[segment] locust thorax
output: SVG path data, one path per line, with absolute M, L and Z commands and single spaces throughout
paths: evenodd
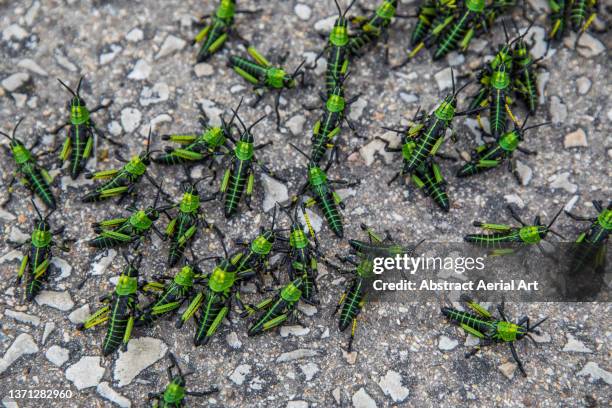
M 254 148 L 252 139 L 252 135 L 250 138 L 251 140 L 250 142 L 244 141 L 241 137 L 241 140 L 237 141 L 235 148 L 235 154 L 236 158 L 242 161 L 251 160 L 254 154 Z
M 174 277 L 174 282 L 178 285 L 182 286 L 189 287 L 193 286 L 193 281 L 195 274 L 193 267 L 190 265 L 184 265 L 181 269 Z
M 516 150 L 519 144 L 522 139 L 519 132 L 515 129 L 502 135 L 498 141 L 499 145 L 504 151 L 508 152 L 512 152 Z
M 600 226 L 605 229 L 608 230 L 612 230 L 612 209 L 610 208 L 606 208 L 598 215 L 597 220 Z
M 273 88 L 280 89 L 284 87 L 290 88 L 295 86 L 295 82 L 284 70 L 280 68 L 273 67 L 266 70 L 266 77 L 267 75 L 266 81 L 267 85 Z
M 223 131 L 220 127 L 212 127 L 207 129 L 205 133 L 203 134 L 202 139 L 211 147 L 218 147 L 224 144 L 226 140 L 225 135 Z
M 397 0 L 387 0 L 382 3 L 376 10 L 376 15 L 382 19 L 389 20 L 393 18 L 395 14 L 398 2 Z
M 182 402 L 185 397 L 185 379 L 181 376 L 175 376 L 170 384 L 166 388 L 163 395 L 164 402 L 170 404 L 177 404 Z
M 147 229 L 151 227 L 153 220 L 149 216 L 149 211 L 142 210 L 138 210 L 129 217 L 129 223 L 134 227 L 138 229 Z
M 345 101 L 344 96 L 335 94 L 330 94 L 326 102 L 326 109 L 329 111 L 334 113 L 343 112 L 345 108 Z
M 280 297 L 284 300 L 288 302 L 293 303 L 297 302 L 300 298 L 302 294 L 301 288 L 303 284 L 303 280 L 301 278 L 297 278 L 292 282 L 287 285 L 281 290 Z
M 71 124 L 76 125 L 84 124 L 88 122 L 90 117 L 90 113 L 85 104 L 79 97 L 73 97 L 71 103 L 70 108 Z
M 450 122 L 455 116 L 456 98 L 453 94 L 447 96 L 444 100 L 434 112 L 434 114 L 437 118 L 446 122 Z
M 216 12 L 216 17 L 223 20 L 229 20 L 233 18 L 235 13 L 235 8 L 236 4 L 235 0 L 221 0 L 220 4 Z
M 255 253 L 259 255 L 265 255 L 269 254 L 272 249 L 274 242 L 275 238 L 274 236 L 274 232 L 270 230 L 266 230 L 261 234 L 254 239 L 251 244 L 251 250 Z
M 373 273 L 374 267 L 373 260 L 368 258 L 365 258 L 357 265 L 356 274 L 362 278 L 366 279 L 374 276 L 374 271 Z
M 325 172 L 319 167 L 315 164 L 311 163 L 308 166 L 308 180 L 311 185 L 316 186 L 322 185 L 327 183 L 327 176 Z
M 31 152 L 19 141 L 14 138 L 11 142 L 11 149 L 14 159 L 17 164 L 23 164 L 29 161 L 31 161 L 32 157 Z
M 146 172 L 147 166 L 144 161 L 142 157 L 138 155 L 134 155 L 130 160 L 124 167 L 127 172 L 133 175 L 141 176 Z
M 329 39 L 330 43 L 334 46 L 340 47 L 344 46 L 349 42 L 349 38 L 347 26 L 347 22 L 345 18 L 341 16 L 336 21 L 330 33 Z
M 191 213 L 195 212 L 199 209 L 200 205 L 200 198 L 198 192 L 192 192 L 186 191 L 183 195 L 180 204 L 180 211 L 184 213 Z
M 545 238 L 548 232 L 548 228 L 543 225 L 536 225 L 534 226 L 527 226 L 521 227 L 519 231 L 519 235 L 521 239 L 524 243 L 532 244 L 536 244 L 540 242 L 544 238 Z
M 410 160 L 411 157 L 416 146 L 416 142 L 412 139 L 408 139 L 407 137 L 407 140 L 402 145 L 402 156 L 404 160 Z
M 510 322 L 502 321 L 498 321 L 496 327 L 497 325 L 497 333 L 502 340 L 507 342 L 511 342 L 523 337 L 526 333 L 523 327 Z
M 117 295 L 124 296 L 136 293 L 137 291 L 137 278 L 128 276 L 128 275 L 123 274 L 119 277 L 115 291 Z
M 465 4 L 467 9 L 472 12 L 477 13 L 481 13 L 484 11 L 485 7 L 485 0 L 466 0 Z
M 297 249 L 302 249 L 308 246 L 309 242 L 303 230 L 299 224 L 296 223 L 291 226 L 291 231 L 289 239 L 290 241 L 290 247 Z
M 49 229 L 49 225 L 44 221 L 40 221 L 37 226 L 32 233 L 31 238 L 32 245 L 37 248 L 47 247 L 52 241 L 52 235 Z
M 209 279 L 208 285 L 210 289 L 214 292 L 218 293 L 222 293 L 226 291 L 231 288 L 234 284 L 236 279 L 236 272 L 229 271 L 226 269 L 230 267 L 229 262 L 227 262 L 221 266 L 217 265 L 214 269 Z M 222 266 L 226 266 L 225 270 Z
M 496 89 L 507 89 L 510 83 L 510 75 L 506 72 L 505 65 L 501 64 L 499 68 L 492 73 L 491 80 L 491 85 Z

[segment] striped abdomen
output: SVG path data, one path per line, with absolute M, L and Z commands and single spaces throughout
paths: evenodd
M 88 244 L 89 246 L 101 249 L 107 249 L 122 245 L 132 241 L 125 241 L 115 238 L 100 235 L 95 238 L 89 241 Z M 134 229 L 130 223 L 127 221 L 118 228 L 112 231 L 127 235 L 133 238 L 139 232 Z
M 186 240 L 184 239 L 182 243 L 179 243 L 179 239 L 184 236 L 188 229 L 195 225 L 196 219 L 194 215 L 187 213 L 179 212 L 173 233 L 171 236 L 172 241 L 170 246 L 168 260 L 168 266 L 174 266 L 182 259 L 186 245 L 194 238 L 195 234 L 191 236 L 191 238 Z
M 232 55 L 230 58 L 230 62 L 233 67 L 237 67 L 241 69 L 255 78 L 260 82 L 263 83 L 266 81 L 266 68 L 261 66 L 256 63 L 240 57 Z
M 489 94 L 489 88 L 490 87 L 481 85 L 481 86 L 476 94 L 472 96 L 470 103 L 467 110 L 472 111 L 478 109 L 484 101 L 488 98 Z
M 368 33 L 361 31 L 358 35 L 354 36 L 349 40 L 348 47 L 351 55 L 355 56 L 359 56 L 363 48 L 378 38 L 374 34 Z
M 337 80 L 346 73 L 341 71 L 348 57 L 348 53 L 347 46 L 331 46 L 328 53 L 328 58 L 326 76 L 325 75 L 327 95 L 329 95 L 337 85 Z
M 80 125 L 71 125 L 69 132 L 71 153 L 70 151 L 70 174 L 72 179 L 76 179 L 85 167 L 87 160 L 84 156 L 86 147 L 89 143 L 93 143 L 93 136 L 91 128 L 88 124 L 82 124 Z
M 279 296 L 275 296 L 277 297 L 272 301 L 272 305 L 267 309 L 263 312 L 257 320 L 248 330 L 248 335 L 252 336 L 263 333 L 265 329 L 264 325 L 274 319 L 282 315 L 289 309 L 291 309 L 293 304 L 283 299 Z
M 507 115 L 505 106 L 506 104 L 506 94 L 504 89 L 496 89 L 492 89 L 490 107 L 490 129 L 492 137 L 498 138 L 505 133 L 507 125 Z
M 319 205 L 327 222 L 329 227 L 335 234 L 337 236 L 341 238 L 343 237 L 343 226 L 340 214 L 339 213 L 337 205 L 331 192 L 327 186 L 320 186 L 313 190 L 317 204 Z
M 229 26 L 230 25 L 223 20 L 215 17 L 212 28 L 211 27 L 210 31 L 203 42 L 201 47 L 197 55 L 197 62 L 203 62 L 207 60 L 213 53 L 210 49 L 213 44 L 224 34 L 228 32 Z
M 432 198 L 441 209 L 445 211 L 449 211 L 450 207 L 449 199 L 447 194 L 444 188 L 443 184 L 437 181 L 433 172 L 428 167 L 421 172 L 417 170 L 417 174 L 424 183 L 423 190 L 426 195 Z
M 129 319 L 131 315 L 135 300 L 135 295 L 123 296 L 114 295 L 114 298 L 111 307 L 108 322 L 108 327 L 106 335 L 103 341 L 102 348 L 103 355 L 106 356 L 117 350 L 122 343 L 127 327 Z
M 466 11 L 458 21 L 452 25 L 443 37 L 435 51 L 433 58 L 435 60 L 442 58 L 450 52 L 457 49 L 459 43 L 467 31 L 471 15 L 471 11 Z
M 486 335 L 492 335 L 496 330 L 496 329 L 493 323 L 483 320 L 477 316 L 472 314 L 468 312 L 460 311 L 453 308 L 447 307 L 443 307 L 441 310 L 442 314 L 448 318 L 448 319 L 457 324 L 463 324 Z
M 212 326 L 215 320 L 226 305 L 226 299 L 217 293 L 207 290 L 205 299 L 201 306 L 201 312 L 198 327 L 194 337 L 194 344 L 197 346 L 207 344 L 214 333 L 208 333 Z
M 44 177 L 40 169 L 33 163 L 29 162 L 21 165 L 20 171 L 26 180 L 31 190 L 44 202 L 46 206 L 52 209 L 56 208 L 55 198 L 47 181 Z
M 36 247 L 32 245 L 29 252 L 28 267 L 25 284 L 26 289 L 25 296 L 27 301 L 32 301 L 40 291 L 44 282 L 45 278 L 47 274 L 49 265 L 47 265 L 45 273 L 36 278 L 36 271 L 41 264 L 43 264 L 47 259 L 49 263 L 51 259 L 50 247 Z
M 311 159 L 317 164 L 324 156 L 327 149 L 327 144 L 333 142 L 329 137 L 330 133 L 336 128 L 340 126 L 343 116 L 340 112 L 331 112 L 326 110 L 320 120 L 320 125 L 318 133 L 313 135 L 311 139 L 312 146 L 311 151 Z
M 434 115 L 427 122 L 425 131 L 418 141 L 416 147 L 415 147 L 409 160 L 405 161 L 404 167 L 408 173 L 413 171 L 420 166 L 431 153 L 432 150 L 440 137 L 444 137 L 444 133 L 446 129 L 446 123 Z
M 489 234 L 469 234 L 464 237 L 464 241 L 474 243 L 484 247 L 491 246 L 496 246 L 500 245 L 504 243 L 519 243 L 523 242 L 519 234 L 519 229 L 512 229 L 507 232 L 497 232 Z
M 519 75 L 524 90 L 519 90 L 519 93 L 523 98 L 528 107 L 530 113 L 533 114 L 536 112 L 538 103 L 538 95 L 536 79 L 535 74 L 529 67 L 521 68 Z
M 416 45 L 423 40 L 429 31 L 431 27 L 432 23 L 429 18 L 421 14 L 418 16 L 418 20 L 412 32 L 410 43 L 412 47 Z
M 576 31 L 582 30 L 581 29 L 586 20 L 586 16 L 587 0 L 573 0 L 570 12 L 570 20 L 572 24 L 572 28 Z
M 340 331 L 344 331 L 348 327 L 361 311 L 362 306 L 361 303 L 363 299 L 365 290 L 363 277 L 355 277 L 351 283 L 351 285 L 346 295 L 342 304 L 338 327 Z
M 233 168 L 230 174 L 224 200 L 224 208 L 225 216 L 228 217 L 232 216 L 236 211 L 241 198 L 244 192 L 251 169 L 251 164 L 250 160 L 240 160 L 236 159 L 234 163 Z

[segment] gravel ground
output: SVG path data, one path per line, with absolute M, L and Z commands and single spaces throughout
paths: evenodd
M 81 333 L 74 327 L 99 305 L 96 298 L 112 289 L 123 264 L 114 251 L 104 258 L 84 244 L 93 234 L 88 223 L 121 214 L 121 208 L 111 204 L 83 205 L 78 198 L 88 182 L 81 178 L 75 183 L 55 169 L 61 211 L 51 221 L 66 224 L 66 236 L 77 239 L 69 254 L 58 254 L 57 273 L 34 303 L 24 304 L 13 282 L 19 256 L 6 241 L 27 239 L 34 213 L 25 189 L 17 186 L 14 200 L 0 214 L 1 241 L 0 336 L 0 396 L 5 407 L 144 406 L 144 395 L 164 388 L 167 349 L 175 353 L 185 371 L 193 371 L 188 388 L 200 391 L 216 384 L 220 392 L 200 401 L 190 398 L 190 405 L 291 407 L 480 406 L 608 406 L 612 376 L 610 361 L 611 315 L 608 303 L 570 304 L 560 303 L 508 304 L 510 315 L 550 316 L 536 347 L 523 341 L 518 346 L 529 376 L 520 376 L 506 347 L 491 347 L 467 361 L 462 356 L 474 341 L 439 316 L 439 303 L 368 304 L 363 312 L 352 354 L 344 353 L 348 333 L 339 333 L 330 314 L 346 283 L 345 278 L 321 267 L 321 306 L 301 306 L 303 326 L 292 326 L 255 338 L 247 338 L 245 324 L 234 316 L 207 347 L 192 347 L 192 323 L 178 333 L 167 319 L 150 330 L 136 330 L 127 353 L 98 357 L 103 328 Z M 109 97 L 115 101 L 109 110 L 93 115 L 100 129 L 129 145 L 132 155 L 141 151 L 150 125 L 156 134 L 198 129 L 199 104 L 212 118 L 236 105 L 240 97 L 253 98 L 247 85 L 224 65 L 232 45 L 206 63 L 193 66 L 195 48 L 190 48 L 194 17 L 213 10 L 197 1 L 33 1 L 0 3 L 0 119 L 2 131 L 8 132 L 19 117 L 25 116 L 18 136 L 28 140 L 65 120 L 68 95 L 58 85 L 56 77 L 73 84 L 84 74 L 83 94 L 91 107 Z M 361 237 L 360 222 L 391 230 L 401 243 L 423 238 L 454 243 L 472 229 L 471 220 L 509 220 L 503 208 L 508 202 L 517 205 L 526 219 L 541 213 L 546 221 L 564 204 L 582 214 L 593 214 L 591 199 L 610 199 L 612 106 L 608 54 L 612 37 L 598 33 L 583 36 L 577 49 L 568 39 L 545 61 L 543 105 L 533 123 L 550 120 L 555 124 L 529 133 L 525 145 L 539 155 L 519 157 L 522 186 L 507 172 L 460 181 L 450 174 L 455 165 L 444 164 L 453 209 L 442 215 L 419 191 L 384 185 L 397 169 L 397 157 L 381 152 L 382 142 L 360 140 L 343 131 L 343 163 L 331 170 L 332 177 L 362 181 L 359 186 L 344 191 L 346 237 Z M 458 74 L 468 74 L 503 36 L 498 30 L 490 43 L 477 39 L 466 56 L 454 55 L 433 65 L 425 55 L 399 73 L 383 66 L 380 46 L 352 65 L 347 94 L 362 93 L 349 114 L 365 137 L 386 136 L 380 127 L 406 121 L 420 105 L 431 110 L 450 84 L 449 62 Z M 258 16 L 238 16 L 239 32 L 269 56 L 292 52 L 286 66 L 292 71 L 305 55 L 312 59 L 324 42 L 317 33 L 327 30 L 336 10 L 330 1 L 279 1 Z M 288 194 L 296 192 L 305 162 L 288 146 L 288 140 L 306 148 L 317 113 L 303 110 L 302 104 L 314 104 L 323 80 L 318 70 L 307 77 L 313 88 L 285 92 L 281 111 L 285 124 L 280 133 L 275 130 L 273 114 L 254 129 L 257 141 L 274 141 L 261 155 L 271 168 L 289 179 Z M 261 203 L 288 198 L 284 187 L 269 180 L 255 189 L 254 208 L 226 224 L 220 208 L 213 203 L 204 206 L 210 217 L 232 238 L 252 236 L 269 218 L 261 213 Z M 69 389 L 74 393 L 70 400 L 10 400 L 8 392 L 19 389 Z M 153 237 L 142 269 L 147 276 L 163 272 L 167 245 Z M 389 42 L 391 58 L 398 62 L 413 20 L 397 21 Z M 460 141 L 444 149 L 469 151 L 474 144 L 473 122 L 455 121 Z M 116 168 L 115 149 L 102 140 L 90 168 Z M 152 172 L 172 194 L 179 194 L 176 178 L 183 177 L 182 171 L 152 166 Z M 325 254 L 347 252 L 346 242 L 335 239 L 323 225 L 320 236 Z M 247 122 L 272 111 L 272 97 L 268 95 L 257 109 L 243 108 L 241 114 Z M 221 251 L 206 233 L 198 238 L 196 249 L 201 256 Z M 570 238 L 577 235 L 581 226 L 562 216 L 556 229 Z M 540 19 L 533 29 L 540 52 L 543 48 L 544 21 Z M 1 190 L 3 195 L 14 164 L 5 158 Z M 266 7 L 265 1 L 240 1 L 242 9 Z M 45 134 L 43 147 L 48 149 L 64 140 Z M 546 1 L 533 0 L 528 11 L 537 16 Z M 142 183 L 142 203 L 149 203 L 153 195 Z M 91 275 L 81 290 L 76 287 L 87 274 Z

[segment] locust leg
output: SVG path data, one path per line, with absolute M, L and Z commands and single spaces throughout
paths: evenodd
M 593 222 L 597 220 L 597 218 L 586 217 L 582 216 L 575 215 L 568 211 L 565 211 L 566 215 L 576 221 L 586 221 Z
M 507 208 L 513 218 L 523 226 L 527 225 L 521 220 L 521 219 L 515 211 L 513 207 L 509 206 L 507 206 Z
M 122 351 L 126 351 L 127 350 L 127 346 L 130 339 L 135 320 L 136 313 L 136 309 L 135 302 L 131 307 L 131 311 L 130 316 L 128 320 L 126 330 L 123 339 L 123 343 L 121 347 Z
M 483 307 L 472 299 L 472 298 L 465 294 L 462 294 L 460 297 L 461 300 L 467 304 L 470 309 L 471 309 L 479 315 L 485 318 L 491 319 L 492 315 L 488 312 L 488 310 Z
M 214 387 L 210 389 L 209 390 L 196 392 L 192 391 L 185 391 L 185 394 L 191 396 L 202 397 L 215 393 L 219 391 L 217 387 Z
M 514 345 L 512 342 L 508 342 L 513 357 L 517 364 L 521 372 L 524 377 L 528 377 L 524 369 L 522 361 L 519 358 Z
M 78 330 L 84 330 L 88 329 L 105 322 L 108 320 L 110 312 L 110 306 L 104 306 L 88 317 L 86 321 L 82 323 L 77 326 Z

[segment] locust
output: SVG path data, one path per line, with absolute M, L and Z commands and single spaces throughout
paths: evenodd
M 485 247 L 502 247 L 511 244 L 519 244 L 536 245 L 540 246 L 540 242 L 544 239 L 551 233 L 565 240 L 563 236 L 551 229 L 552 226 L 563 209 L 559 210 L 548 225 L 542 224 L 540 216 L 535 217 L 532 225 L 528 225 L 522 221 L 510 205 L 507 208 L 511 216 L 522 226 L 518 227 L 509 225 L 488 223 L 477 221 L 473 223 L 474 226 L 492 233 L 487 233 L 469 234 L 464 237 L 464 241 Z M 493 251 L 491 255 L 495 256 L 509 254 L 515 252 L 509 248 L 500 248 Z
M 147 147 L 144 153 L 133 156 L 129 161 L 124 159 L 119 155 L 119 159 L 126 163 L 122 167 L 118 169 L 102 171 L 93 173 L 86 173 L 85 177 L 89 179 L 100 180 L 108 180 L 101 185 L 92 189 L 82 197 L 82 201 L 87 203 L 101 201 L 114 197 L 120 197 L 120 202 L 123 197 L 129 194 L 133 194 L 137 184 L 143 176 L 152 184 L 159 188 L 159 186 L 151 176 L 147 172 L 151 159 L 151 153 L 150 149 L 151 143 L 151 130 L 149 130 L 147 141 Z
M 210 17 L 211 21 L 196 35 L 191 44 L 201 43 L 196 59 L 198 63 L 206 61 L 215 53 L 221 49 L 231 34 L 236 34 L 233 26 L 235 14 L 253 14 L 259 12 L 259 10 L 236 10 L 236 0 L 220 0 L 219 4 L 214 15 L 210 16 L 206 15 L 200 18 L 200 23 Z
M 568 211 L 564 212 L 575 221 L 586 222 L 590 222 L 590 226 L 584 231 L 580 233 L 576 240 L 570 270 L 576 272 L 580 277 L 584 277 L 583 271 L 587 265 L 599 266 L 605 264 L 606 244 L 612 231 L 612 201 L 609 202 L 607 207 L 603 207 L 602 201 L 595 201 L 591 202 L 598 213 L 597 217 L 588 217 L 575 215 Z
M 521 373 L 526 377 L 527 376 L 521 360 L 519 358 L 514 343 L 526 337 L 530 339 L 536 344 L 534 339 L 529 334 L 541 334 L 535 329 L 548 319 L 546 317 L 534 324 L 530 326 L 530 319 L 526 316 L 522 317 L 515 323 L 511 322 L 505 314 L 503 301 L 497 308 L 501 318 L 497 319 L 485 308 L 473 300 L 468 295 L 462 294 L 461 298 L 467 305 L 471 311 L 462 311 L 449 307 L 441 307 L 442 314 L 455 324 L 459 325 L 466 332 L 480 339 L 482 345 L 488 346 L 494 343 L 504 343 L 508 345 Z M 481 344 L 464 355 L 468 358 L 476 354 L 480 350 Z
M 325 99 L 322 94 L 321 97 L 325 104 L 323 112 L 321 116 L 314 125 L 311 140 L 312 145 L 311 152 L 311 159 L 318 163 L 322 160 L 327 150 L 334 147 L 334 140 L 340 132 L 342 124 L 345 121 L 354 132 L 355 128 L 345 114 L 346 109 L 360 97 L 360 93 L 347 101 L 344 96 L 344 82 L 348 76 L 348 74 L 337 81 L 335 86 L 331 93 Z
M 522 182 L 516 169 L 516 162 L 513 156 L 516 151 L 520 152 L 527 155 L 534 155 L 538 153 L 524 148 L 520 146 L 524 139 L 524 133 L 528 130 L 543 126 L 547 126 L 551 122 L 542 123 L 525 128 L 529 115 L 528 114 L 520 127 L 515 125 L 514 129 L 505 133 L 499 138 L 493 141 L 485 143 L 477 147 L 472 153 L 471 160 L 462 166 L 456 173 L 456 177 L 466 177 L 481 173 L 502 166 L 507 160 L 508 164 L 508 170 L 512 172 L 519 184 Z
M 302 297 L 304 282 L 302 277 L 297 277 L 282 288 L 272 297 L 265 299 L 256 305 L 245 305 L 247 310 L 240 317 L 251 316 L 257 314 L 254 319 L 248 330 L 248 336 L 254 336 L 278 327 L 290 319 L 296 319 L 297 313 L 297 305 Z
M 410 39 L 411 46 L 415 47 L 424 40 L 432 30 L 440 31 L 445 25 L 443 25 L 446 20 L 453 15 L 454 11 L 457 9 L 456 0 L 425 0 L 419 7 L 417 15 L 418 20 L 413 28 Z
M 253 85 L 256 92 L 263 89 L 272 90 L 276 90 L 274 107 L 276 115 L 277 130 L 280 130 L 280 114 L 279 110 L 280 98 L 283 90 L 296 88 L 298 84 L 297 78 L 301 77 L 302 84 L 304 80 L 304 72 L 301 67 L 306 63 L 306 59 L 301 62 L 292 74 L 290 74 L 282 68 L 289 54 L 285 54 L 279 61 L 279 66 L 275 66 L 252 46 L 245 42 L 246 50 L 251 59 L 244 58 L 239 56 L 233 55 L 229 56 L 229 65 L 235 72 Z M 256 106 L 263 97 L 264 93 L 259 93 L 252 106 Z
M 24 143 L 15 137 L 16 130 L 24 118 L 20 118 L 14 128 L 10 137 L 7 133 L 0 132 L 1 135 L 9 139 L 10 143 L 10 152 L 16 164 L 16 170 L 8 184 L 8 198 L 2 203 L 2 207 L 9 203 L 12 198 L 12 186 L 17 179 L 22 183 L 29 188 L 33 195 L 38 196 L 45 205 L 51 209 L 56 209 L 56 200 L 52 192 L 50 184 L 52 183 L 53 179 L 45 169 L 38 163 L 38 159 L 43 155 L 36 157 L 31 151 L 40 144 L 40 138 L 36 139 L 32 147 L 27 148 Z
M 294 206 L 294 215 L 284 207 L 284 209 L 291 222 L 288 252 L 280 263 L 283 265 L 287 264 L 289 279 L 293 281 L 301 277 L 301 299 L 307 303 L 312 304 L 316 304 L 320 303 L 315 298 L 318 288 L 316 280 L 318 275 L 318 264 L 317 255 L 321 256 L 318 247 L 318 242 L 313 230 L 308 216 L 302 207 L 302 212 L 307 228 L 314 241 L 314 246 L 310 241 L 297 217 L 297 212 L 298 206 Z
M 512 49 L 513 73 L 513 88 L 517 95 L 526 105 L 530 114 L 535 114 L 537 109 L 539 94 L 537 86 L 538 78 L 536 69 L 540 60 L 544 58 L 534 59 L 531 53 L 531 46 L 527 44 L 524 38 L 531 28 L 532 23 L 522 35 L 518 37 Z
M 232 135 L 232 131 L 234 124 L 234 116 L 229 122 L 225 122 L 224 118 L 220 114 L 221 126 L 210 126 L 210 121 L 202 109 L 200 121 L 204 131 L 200 134 L 168 134 L 162 136 L 162 140 L 167 140 L 179 144 L 181 147 L 173 148 L 167 147 L 164 153 L 156 156 L 152 157 L 152 161 L 158 164 L 167 165 L 192 165 L 204 163 L 209 161 L 212 166 L 212 158 L 216 155 L 227 153 L 231 151 L 232 145 L 235 141 Z M 242 98 L 236 110 L 240 108 L 242 102 Z
M 337 207 L 344 208 L 344 204 L 341 198 L 333 188 L 332 184 L 350 186 L 356 184 L 343 180 L 328 180 L 327 173 L 333 161 L 333 153 L 324 169 L 322 168 L 309 156 L 294 145 L 290 143 L 290 145 L 309 160 L 307 167 L 307 180 L 300 188 L 294 200 L 300 197 L 308 191 L 313 196 L 305 202 L 305 206 L 309 206 L 318 205 L 321 209 L 330 229 L 337 237 L 342 238 L 344 234 L 344 229 L 341 216 Z
M 253 127 L 265 118 L 265 115 L 257 120 L 247 128 L 234 110 L 234 113 L 242 125 L 244 130 L 241 134 L 240 138 L 236 143 L 230 163 L 224 174 L 220 187 L 220 191 L 223 195 L 225 217 L 230 218 L 237 212 L 239 203 L 244 194 L 246 203 L 249 208 L 254 185 L 254 171 L 253 167 L 256 163 L 262 171 L 272 177 L 278 178 L 263 164 L 258 161 L 255 155 L 255 151 L 273 143 L 271 141 L 254 147 L 254 138 L 251 132 Z
M 383 0 L 376 9 L 369 19 L 362 17 L 353 18 L 353 22 L 357 24 L 359 29 L 358 34 L 352 35 L 349 40 L 348 47 L 351 56 L 359 57 L 364 54 L 364 49 L 370 45 L 375 44 L 382 36 L 386 41 L 388 38 L 388 28 L 394 17 L 399 17 L 396 13 L 399 4 L 399 0 Z M 385 61 L 389 61 L 388 54 L 388 48 L 386 48 L 385 55 Z
M 393 257 L 406 254 L 410 256 L 414 256 L 416 249 L 424 240 L 419 242 L 413 246 L 406 246 L 394 243 L 389 231 L 385 231 L 386 235 L 383 239 L 365 224 L 361 222 L 360 228 L 368 233 L 368 236 L 371 237 L 368 242 L 354 239 L 350 239 L 348 242 L 351 247 L 351 253 L 360 257 L 360 258 L 371 257 Z
M 350 60 L 348 46 L 349 42 L 348 23 L 346 15 L 355 2 L 355 0 L 352 1 L 343 13 L 337 0 L 334 1 L 338 10 L 338 16 L 330 33 L 327 44 L 315 59 L 314 67 L 315 69 L 319 59 L 327 52 L 327 68 L 325 77 L 327 96 L 329 96 L 336 88 L 339 79 L 346 76 Z
M 177 322 L 176 326 L 180 327 L 192 317 L 196 320 L 197 328 L 194 338 L 194 344 L 198 346 L 207 344 L 218 329 L 224 318 L 230 313 L 232 300 L 236 301 L 240 308 L 244 310 L 238 291 L 240 283 L 249 279 L 256 274 L 252 269 L 246 269 L 239 271 L 236 265 L 236 255 L 228 256 L 224 243 L 221 241 L 226 256 L 214 268 L 212 272 L 205 276 L 207 283 L 206 287 L 195 296 Z
M 153 204 L 143 209 L 139 209 L 132 205 L 126 209 L 131 213 L 129 217 L 111 219 L 91 224 L 95 232 L 100 235 L 88 241 L 88 245 L 95 248 L 106 249 L 127 245 L 139 241 L 138 245 L 151 230 L 158 235 L 160 239 L 165 240 L 166 238 L 157 228 L 154 224 L 159 218 L 161 213 L 167 210 L 168 206 L 157 207 L 161 190 L 160 186 Z
M 550 18 L 552 27 L 548 35 L 549 39 L 557 41 L 561 40 L 564 36 L 568 25 L 568 18 L 570 10 L 570 6 L 573 0 L 549 0 L 548 3 L 551 11 Z
M 201 209 L 202 203 L 216 199 L 216 194 L 206 197 L 201 196 L 197 188 L 197 183 L 209 177 L 204 177 L 196 181 L 188 181 L 182 184 L 183 195 L 179 203 L 172 206 L 179 208 L 176 217 L 170 219 L 165 231 L 165 236 L 171 241 L 167 263 L 167 266 L 171 267 L 175 265 L 182 259 L 186 246 L 193 240 L 201 225 L 208 229 L 214 229 L 217 234 L 224 236 L 217 226 L 208 222 Z M 189 178 L 189 173 L 187 172 Z
M 574 31 L 580 35 L 586 31 L 597 17 L 597 0 L 549 0 L 549 5 L 551 12 L 550 18 L 552 26 L 549 34 L 549 38 L 557 41 L 562 39 L 569 27 Z
M 171 353 L 168 354 L 172 364 L 166 369 L 169 383 L 165 388 L 163 392 L 153 393 L 148 393 L 148 400 L 152 402 L 152 408 L 178 408 L 187 406 L 185 399 L 187 396 L 198 397 L 203 397 L 218 392 L 217 387 L 211 387 L 209 390 L 196 392 L 186 390 L 186 377 L 192 373 L 183 374 L 182 370 L 178 364 L 175 356 Z M 173 368 L 176 368 L 177 373 L 173 375 Z
M 445 27 L 444 32 L 440 34 L 437 40 L 437 45 L 432 57 L 437 60 L 445 56 L 452 51 L 459 49 L 464 51 L 468 48 L 469 44 L 476 33 L 476 28 L 479 22 L 483 30 L 487 31 L 487 23 L 485 19 L 485 12 L 486 4 L 485 0 L 466 0 L 463 6 L 460 10 L 460 15 L 452 23 Z
M 86 330 L 108 321 L 107 332 L 102 344 L 102 353 L 106 357 L 120 348 L 126 352 L 137 314 L 139 281 L 139 269 L 142 259 L 142 255 L 138 255 L 130 261 L 126 253 L 122 253 L 126 262 L 126 266 L 119 278 L 116 285 L 114 292 L 105 295 L 100 298 L 100 302 L 107 304 L 89 316 L 84 323 L 79 324 L 78 330 Z
M 84 169 L 88 160 L 94 153 L 95 145 L 94 134 L 104 138 L 114 145 L 121 146 L 121 143 L 116 142 L 106 136 L 96 128 L 95 124 L 91 118 L 91 114 L 101 110 L 106 109 L 112 104 L 112 100 L 106 104 L 102 104 L 90 110 L 87 108 L 85 100 L 81 97 L 80 93 L 83 77 L 81 77 L 75 91 L 58 78 L 59 83 L 73 96 L 68 104 L 68 109 L 70 113 L 70 120 L 51 131 L 52 134 L 56 134 L 69 125 L 68 133 L 59 156 L 61 162 L 69 161 L 69 171 L 72 179 L 76 179 Z
M 64 245 L 66 241 L 60 244 L 54 240 L 54 237 L 62 234 L 64 230 L 63 226 L 55 230 L 52 230 L 48 219 L 54 211 L 53 209 L 43 217 L 40 211 L 33 200 L 31 200 L 38 217 L 34 224 L 34 228 L 29 239 L 17 245 L 16 249 L 29 244 L 29 251 L 24 254 L 18 271 L 16 284 L 20 284 L 25 274 L 25 289 L 24 298 L 28 301 L 32 301 L 41 290 L 47 277 L 48 277 L 52 258 L 53 258 L 52 249 L 55 247 L 66 253 L 70 249 Z
M 597 16 L 597 0 L 573 0 L 569 17 L 573 31 L 580 33 L 584 33 L 594 21 Z

